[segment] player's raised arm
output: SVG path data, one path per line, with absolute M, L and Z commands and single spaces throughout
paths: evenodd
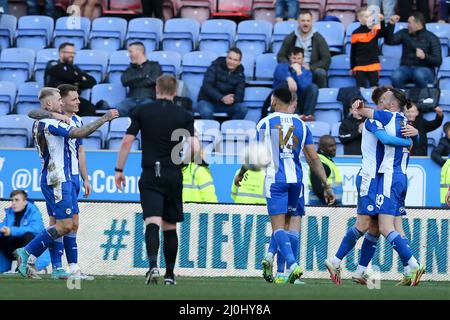
M 311 170 L 320 178 L 322 185 L 324 189 L 324 197 L 327 204 L 330 205 L 334 204 L 336 200 L 334 193 L 331 187 L 327 182 L 327 177 L 322 163 L 319 158 L 315 149 L 314 144 L 305 145 L 303 150 L 305 155 L 306 160 L 308 163 Z
M 92 122 L 79 128 L 72 128 L 69 133 L 69 138 L 85 138 L 91 134 L 96 130 L 102 125 L 107 122 L 111 121 L 114 119 L 119 117 L 119 113 L 116 109 L 112 109 L 107 111 L 104 115 L 95 121 Z
M 28 113 L 28 117 L 35 120 L 50 119 L 54 119 L 62 121 L 67 124 L 70 125 L 71 121 L 71 119 L 65 115 L 55 112 L 51 112 L 47 110 L 43 109 L 34 109 L 36 110 L 32 110 Z
M 374 110 L 370 108 L 366 108 L 363 100 L 357 99 L 359 100 L 355 100 L 352 104 L 352 110 L 357 113 L 361 116 L 366 118 L 373 119 L 374 115 Z

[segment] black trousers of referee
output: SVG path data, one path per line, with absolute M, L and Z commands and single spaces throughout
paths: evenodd
M 23 236 L 19 237 L 5 236 L 1 236 L 0 239 L 0 251 L 10 260 L 15 260 L 13 253 L 16 249 L 23 247 L 29 243 L 34 237 L 34 234 L 30 233 L 25 233 Z
M 145 17 L 152 17 L 154 13 L 154 18 L 162 19 L 163 21 L 163 4 L 164 0 L 142 0 L 142 15 Z

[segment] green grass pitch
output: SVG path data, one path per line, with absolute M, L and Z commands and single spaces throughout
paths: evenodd
M 80 290 L 69 290 L 65 280 L 53 280 L 46 276 L 41 280 L 32 280 L 24 279 L 17 275 L 0 275 L 0 299 L 68 299 L 72 300 L 95 299 L 117 299 L 124 300 L 128 299 L 189 300 L 213 300 L 217 299 L 226 300 L 246 300 L 293 299 L 297 300 L 314 299 L 361 299 L 380 300 L 403 299 L 407 300 L 418 299 L 450 299 L 450 282 L 421 282 L 418 287 L 395 287 L 395 281 L 382 281 L 380 290 L 370 290 L 366 287 L 352 283 L 351 280 L 344 280 L 343 286 L 336 286 L 331 281 L 324 279 L 304 279 L 305 285 L 271 284 L 267 283 L 261 278 L 211 278 L 177 277 L 177 286 L 165 286 L 161 284 L 154 286 L 144 285 L 144 276 L 124 276 L 98 277 L 93 281 L 82 281 Z

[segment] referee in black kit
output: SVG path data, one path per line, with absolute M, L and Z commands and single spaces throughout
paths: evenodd
M 177 90 L 177 81 L 172 75 L 161 75 L 156 82 L 156 96 L 157 100 L 151 103 L 138 106 L 130 115 L 131 123 L 122 142 L 118 156 L 115 171 L 115 184 L 121 190 L 125 185 L 124 166 L 131 147 L 139 131 L 141 131 L 142 141 L 142 172 L 139 184 L 140 196 L 145 224 L 145 237 L 147 253 L 149 260 L 149 270 L 146 275 L 146 284 L 157 284 L 159 275 L 157 259 L 160 243 L 159 237 L 161 226 L 163 231 L 163 244 L 166 267 L 166 273 L 164 277 L 164 283 L 168 285 L 175 285 L 174 269 L 178 248 L 178 240 L 176 228 L 176 223 L 183 221 L 182 197 L 182 173 L 181 168 L 182 160 L 179 151 L 184 136 L 189 146 L 187 153 L 188 158 L 199 151 L 199 142 L 194 136 L 194 121 L 191 113 L 173 103 Z M 177 141 L 172 140 L 173 133 Z

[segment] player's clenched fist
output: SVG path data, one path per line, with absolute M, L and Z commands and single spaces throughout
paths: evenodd
M 114 119 L 119 117 L 119 111 L 116 109 L 111 109 L 107 111 L 103 117 L 108 121 L 110 121 Z

